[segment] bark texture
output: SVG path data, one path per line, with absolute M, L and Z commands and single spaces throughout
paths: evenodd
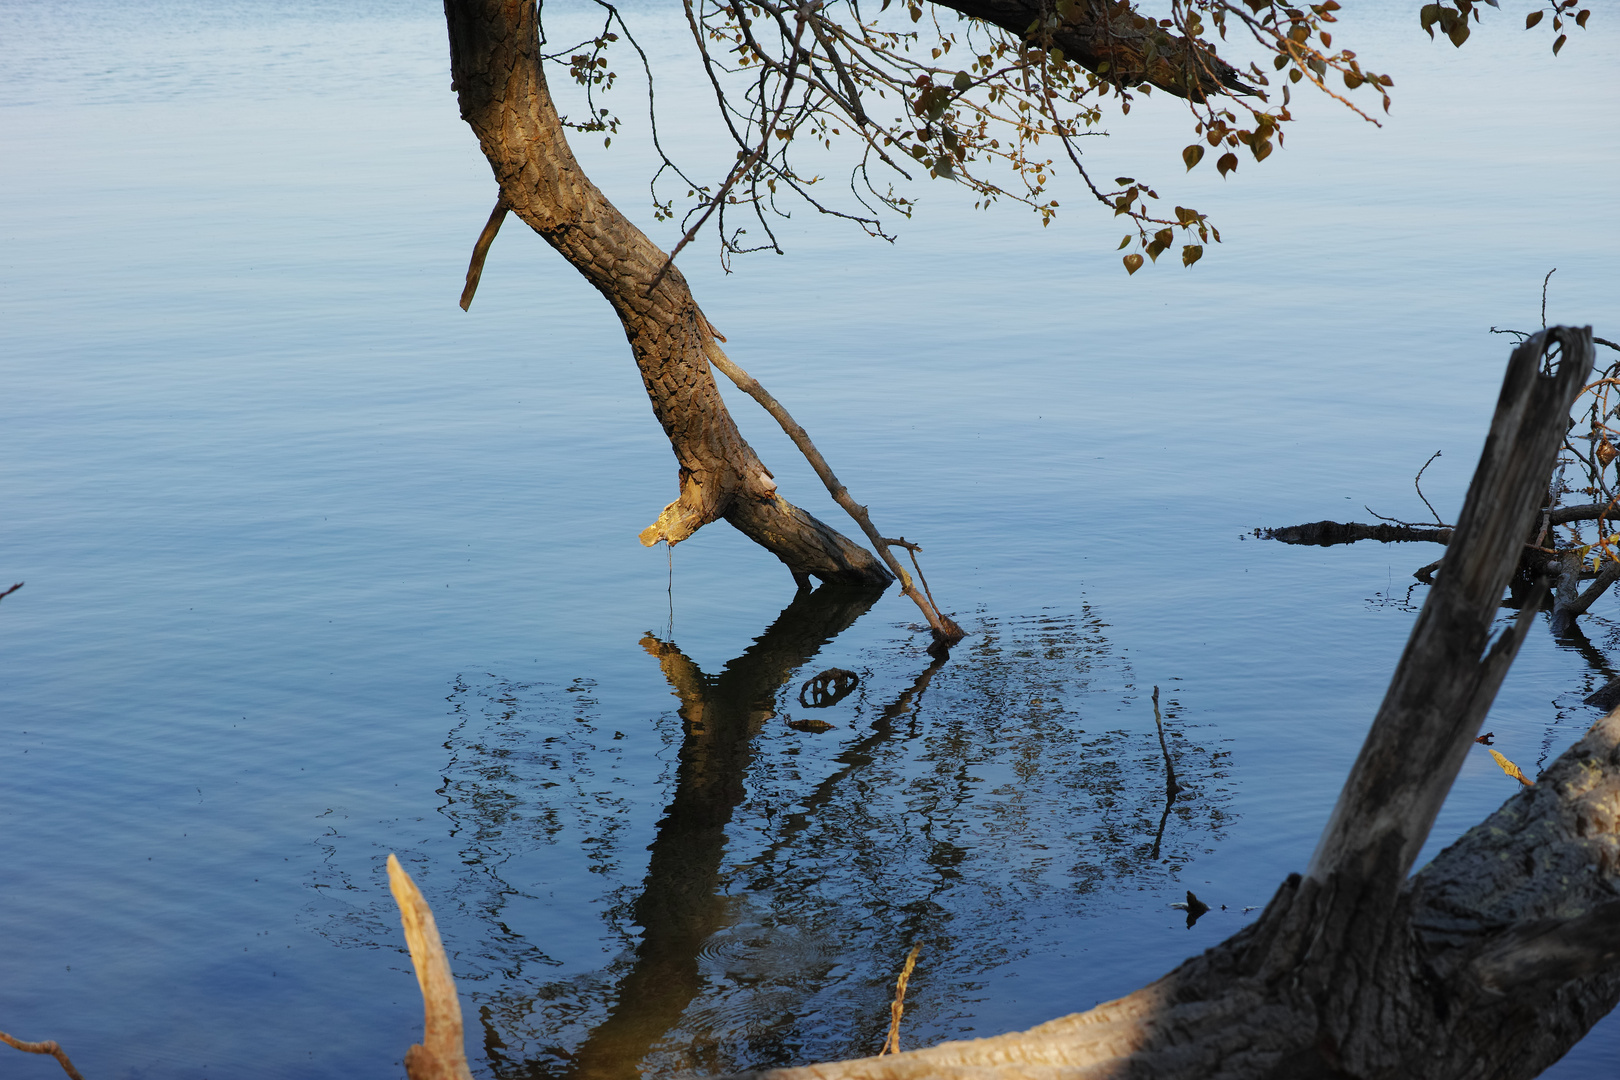
M 499 202 L 529 225 L 578 270 L 611 304 L 623 325 L 655 413 L 669 439 L 679 466 L 680 494 L 641 535 L 642 544 L 680 543 L 705 524 L 722 517 L 782 560 L 802 585 L 810 574 L 829 582 L 870 586 L 888 583 L 892 578 L 874 556 L 778 495 L 772 475 L 739 433 L 718 392 L 705 355 L 706 324 L 679 270 L 673 268 L 657 279 L 667 257 L 601 193 L 580 168 L 566 142 L 542 71 L 535 4 L 530 0 L 445 0 L 453 79 L 463 118 L 472 128 L 500 186 Z
M 994 25 L 1037 44 L 1048 40 L 1069 59 L 1119 85 L 1130 86 L 1146 83 L 1175 95 L 1199 101 L 1224 94 L 1253 94 L 1256 89 L 1243 82 L 1239 72 L 1211 51 L 1158 26 L 1156 22 L 1137 13 L 1127 0 L 1082 0 L 1069 6 L 1068 15 L 1060 15 L 1050 0 L 937 0 L 939 6 Z

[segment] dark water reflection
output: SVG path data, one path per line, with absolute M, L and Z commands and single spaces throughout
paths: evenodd
M 948 1037 L 969 1022 L 997 970 L 1055 942 L 1097 931 L 1124 887 L 1173 890 L 1180 872 L 1223 835 L 1227 752 L 1178 718 L 1179 705 L 1167 699 L 1162 744 L 1148 703 L 1092 613 L 980 619 L 949 662 L 930 661 L 908 637 L 865 656 L 848 696 L 823 709 L 814 698 L 817 653 L 864 614 L 876 597 L 826 588 L 797 596 L 747 650 L 710 675 L 669 640 L 642 638 L 680 705 L 659 727 L 673 756 L 663 773 L 668 792 L 643 864 L 634 844 L 641 778 L 593 683 L 519 684 L 494 675 L 457 681 L 450 698 L 461 721 L 449 737 L 441 840 L 427 838 L 413 856 L 429 880 L 492 1072 L 499 1077 L 616 1077 L 727 1070 L 873 1052 L 883 1043 L 893 979 L 909 948 L 922 945 L 901 1039 Z M 388 910 L 366 909 L 328 926 L 353 944 L 386 943 Z M 336 887 L 356 854 L 333 848 L 329 865 Z M 586 873 L 571 879 L 563 865 L 584 858 Z M 819 733 L 800 722 L 811 716 L 832 725 Z

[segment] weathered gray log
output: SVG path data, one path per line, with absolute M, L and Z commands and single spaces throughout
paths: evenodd
M 1406 877 L 1539 603 L 1530 603 L 1488 649 L 1492 624 L 1544 488 L 1570 407 L 1592 365 L 1591 331 L 1554 328 L 1528 338 L 1512 355 L 1492 426 L 1438 581 L 1418 619 L 1376 719 L 1305 875 L 1292 875 L 1253 925 L 1133 995 L 1023 1032 L 888 1056 L 747 1075 L 774 1080 L 970 1078 L 1258 1080 L 1532 1077 L 1558 1058 L 1620 999 L 1620 792 L 1620 712 L 1603 719 L 1543 775 L 1413 878 Z M 1549 374 L 1539 370 L 1550 345 L 1558 348 Z
M 1579 616 L 1589 610 L 1593 603 L 1616 582 L 1620 580 L 1620 562 L 1606 562 L 1586 589 L 1580 591 L 1579 582 L 1592 576 L 1584 573 L 1584 561 L 1578 553 L 1570 552 L 1562 561 L 1565 565 L 1561 569 L 1551 627 L 1555 634 L 1564 635 Z
M 1540 603 L 1528 604 L 1517 622 L 1485 653 L 1490 630 L 1546 486 L 1566 426 L 1569 409 L 1592 367 L 1591 333 L 1559 327 L 1533 336 L 1512 353 L 1490 430 L 1438 578 L 1417 621 L 1372 728 L 1312 860 L 1309 876 L 1321 882 L 1339 873 L 1393 887 L 1404 877 L 1424 840 L 1521 641 L 1528 617 Z M 1549 342 L 1558 342 L 1562 357 L 1553 375 L 1541 374 L 1542 353 Z

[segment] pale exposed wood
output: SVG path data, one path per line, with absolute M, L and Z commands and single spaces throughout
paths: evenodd
M 24 1041 L 0 1031 L 0 1041 L 25 1053 L 53 1056 L 72 1080 L 85 1080 L 56 1041 L 52 1040 L 33 1042 Z M 9 592 L 19 586 L 14 586 Z M 0 592 L 0 596 L 6 595 Z
M 891 1004 L 891 1019 L 886 1039 L 880 1054 L 898 1054 L 900 1043 L 899 1033 L 904 1011 L 905 996 L 909 980 L 914 970 L 921 947 L 917 944 L 909 952 L 902 969 L 897 979 L 895 996 Z
M 387 863 L 391 892 L 398 906 L 413 965 L 424 1000 L 424 1037 L 422 1043 L 412 1045 L 405 1055 L 405 1067 L 410 1080 L 472 1080 L 465 1054 L 463 1023 L 456 987 L 431 909 L 395 856 L 390 852 Z

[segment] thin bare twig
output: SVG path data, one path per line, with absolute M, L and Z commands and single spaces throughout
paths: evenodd
M 892 552 L 891 545 L 915 547 L 903 541 L 898 542 L 885 539 L 871 522 L 867 508 L 855 502 L 803 428 L 758 381 L 728 357 L 715 339 L 714 331 L 705 318 L 705 349 L 708 360 L 742 390 L 764 407 L 799 449 L 823 483 L 834 500 L 859 525 L 881 557 L 901 583 L 902 593 L 912 600 L 925 616 L 935 640 L 934 648 L 947 649 L 966 636 L 956 622 L 939 611 L 931 596 L 918 591 L 910 575 Z
M 18 582 L 3 591 L 0 591 L 0 599 L 10 595 L 24 586 L 25 582 Z
M 922 551 L 921 546 L 907 541 L 903 537 L 899 538 L 884 538 L 884 543 L 901 547 L 907 550 L 927 598 L 937 609 L 937 604 L 932 596 L 931 591 L 916 556 Z
M 0 1031 L 0 1041 L 25 1053 L 49 1055 L 55 1058 L 67 1074 L 74 1080 L 84 1080 L 83 1076 L 73 1065 L 67 1055 L 56 1041 L 25 1042 Z M 20 584 L 7 591 L 14 591 Z
M 1175 777 L 1173 765 L 1167 746 L 1159 703 L 1159 687 L 1154 685 L 1152 699 L 1156 726 L 1167 773 L 1166 786 L 1167 794 L 1171 799 L 1182 790 Z
M 904 1006 L 904 999 L 909 979 L 914 969 L 920 950 L 920 943 L 910 950 L 896 984 L 896 995 L 891 1005 L 891 1022 L 886 1040 L 878 1055 L 899 1054 L 899 1028 Z
M 1422 474 L 1433 461 L 1443 455 L 1441 451 L 1437 450 L 1419 471 L 1414 478 L 1414 485 L 1420 498 L 1430 510 L 1437 524 L 1444 527 L 1444 523 L 1422 492 L 1420 482 Z

